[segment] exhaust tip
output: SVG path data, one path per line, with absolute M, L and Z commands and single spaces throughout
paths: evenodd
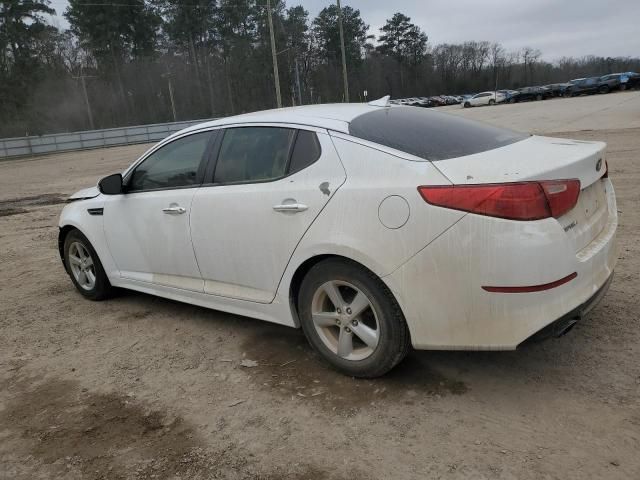
M 569 320 L 564 324 L 560 326 L 555 334 L 556 339 L 565 335 L 574 328 L 578 321 L 578 319 L 573 319 Z

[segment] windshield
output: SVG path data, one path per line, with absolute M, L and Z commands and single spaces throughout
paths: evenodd
M 497 127 L 449 114 L 413 107 L 393 107 L 376 110 L 359 116 L 353 119 L 349 127 L 349 133 L 353 136 L 408 153 L 427 160 L 443 160 L 478 153 L 508 145 L 526 139 L 529 135 Z

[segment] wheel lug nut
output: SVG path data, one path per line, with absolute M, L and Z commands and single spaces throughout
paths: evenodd
M 336 323 L 339 327 L 341 325 L 341 321 L 340 320 L 336 320 Z
M 353 326 L 357 326 L 358 325 L 358 321 L 354 319 L 352 322 L 351 322 Z
M 343 313 L 342 312 L 340 308 L 337 308 L 337 313 L 339 314 Z
M 347 333 L 351 333 L 351 329 L 347 327 L 346 330 Z
M 351 308 L 347 308 L 346 311 L 346 313 L 350 315 L 352 312 Z

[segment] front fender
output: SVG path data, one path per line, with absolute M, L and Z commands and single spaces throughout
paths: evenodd
M 77 229 L 88 239 L 96 252 L 109 279 L 115 277 L 119 277 L 119 271 L 111 255 L 107 245 L 104 233 L 103 218 L 101 212 L 104 207 L 104 200 L 100 195 L 91 199 L 77 200 L 67 204 L 61 212 L 58 224 L 59 228 L 58 245 L 61 258 L 64 264 L 64 253 L 63 249 L 65 236 L 72 229 Z

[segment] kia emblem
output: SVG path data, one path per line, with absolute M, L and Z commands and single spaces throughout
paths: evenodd
M 596 164 L 596 171 L 600 172 L 602 165 L 602 159 L 598 159 L 597 163 Z

